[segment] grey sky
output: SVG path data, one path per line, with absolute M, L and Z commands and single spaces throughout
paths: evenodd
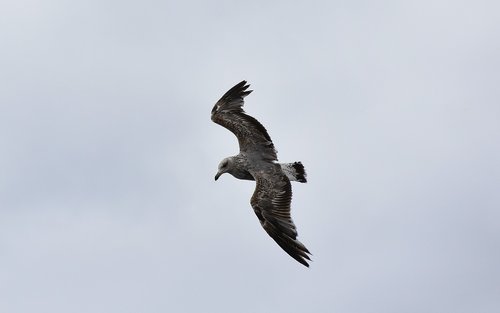
M 0 312 L 361 312 L 498 312 L 500 308 L 500 102 L 500 6 L 497 1 L 336 1 L 280 2 L 256 1 L 62 1 L 8 0 L 0 5 Z M 249 204 L 254 184 L 225 176 L 215 183 L 213 178 L 221 158 L 237 153 L 237 141 L 231 133 L 210 121 L 210 109 L 223 92 L 245 78 L 255 91 L 246 100 L 246 111 L 264 123 L 275 143 L 282 161 L 302 161 L 308 172 L 309 184 L 294 184 L 293 216 L 302 242 L 313 252 L 313 262 L 308 270 L 286 255 L 263 231 Z

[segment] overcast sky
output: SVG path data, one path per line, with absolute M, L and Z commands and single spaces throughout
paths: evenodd
M 0 311 L 9 313 L 240 312 L 412 312 L 495 313 L 500 311 L 500 10 L 499 1 L 249 1 L 122 1 L 6 0 L 0 6 Z M 246 99 L 245 110 L 265 124 L 283 161 L 302 161 L 308 173 L 309 184 L 293 184 L 292 214 L 301 240 L 313 254 L 311 268 L 305 268 L 284 253 L 262 229 L 249 203 L 255 183 L 225 175 L 213 182 L 220 159 L 238 153 L 237 139 L 228 131 L 210 121 L 212 106 L 227 89 L 245 78 L 255 91 Z

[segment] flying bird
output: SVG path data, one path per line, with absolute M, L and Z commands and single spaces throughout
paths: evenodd
M 211 112 L 212 121 L 226 128 L 236 135 L 239 143 L 240 154 L 225 158 L 220 162 L 215 180 L 225 173 L 229 173 L 238 179 L 256 181 L 256 187 L 250 202 L 253 209 L 265 231 L 281 248 L 293 258 L 307 267 L 310 253 L 306 247 L 298 240 L 296 227 L 290 215 L 292 194 L 291 181 L 306 182 L 306 172 L 301 162 L 287 163 L 278 163 L 277 152 L 267 131 L 261 123 L 251 116 L 246 114 L 243 109 L 244 99 L 253 90 L 247 90 L 249 86 L 246 81 L 242 81 L 225 93 L 216 103 Z

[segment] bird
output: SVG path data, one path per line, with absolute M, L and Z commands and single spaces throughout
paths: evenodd
M 285 163 L 278 163 L 277 152 L 271 139 L 265 127 L 255 118 L 245 113 L 243 109 L 244 99 L 254 90 L 247 90 L 251 86 L 244 80 L 227 91 L 215 104 L 211 112 L 211 120 L 229 130 L 237 137 L 239 145 L 239 154 L 224 158 L 218 166 L 218 170 L 215 176 L 215 182 L 223 173 L 228 173 L 240 180 L 251 180 L 256 182 L 255 190 L 251 198 L 250 203 L 262 227 L 273 240 L 289 255 L 304 266 L 308 267 L 311 253 L 297 238 L 297 229 L 291 217 L 291 204 L 292 194 L 291 181 L 307 183 L 307 176 L 304 167 L 301 162 Z

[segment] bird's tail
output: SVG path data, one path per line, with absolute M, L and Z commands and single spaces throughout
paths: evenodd
M 304 167 L 300 161 L 292 163 L 280 163 L 282 170 L 291 182 L 292 181 L 297 181 L 303 183 L 307 183 L 307 178 L 306 180 L 307 175 Z

